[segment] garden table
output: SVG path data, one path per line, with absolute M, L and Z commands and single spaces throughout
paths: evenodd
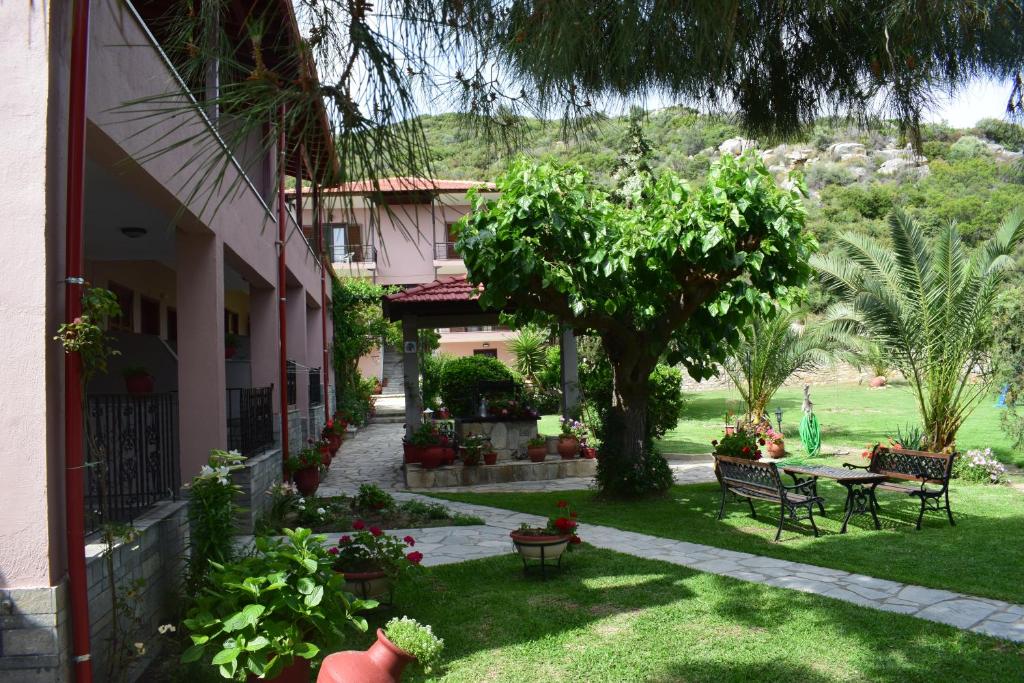
M 849 520 L 853 514 L 871 514 L 876 530 L 881 528 L 876 512 L 877 502 L 875 496 L 875 488 L 885 480 L 885 476 L 863 471 L 816 465 L 783 466 L 783 471 L 791 476 L 797 484 L 809 480 L 813 482 L 814 495 L 817 495 L 817 479 L 821 477 L 834 480 L 845 487 L 847 491 L 845 514 L 840 533 L 845 535 Z

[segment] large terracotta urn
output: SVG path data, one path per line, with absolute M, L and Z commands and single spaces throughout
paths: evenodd
M 776 442 L 768 442 L 766 446 L 766 451 L 770 458 L 777 459 L 782 458 L 785 454 L 785 448 L 784 443 L 781 439 Z
M 342 435 L 332 432 L 327 435 L 327 442 L 331 452 L 331 455 L 334 456 L 340 448 L 342 443 Z
M 404 462 L 407 464 L 419 464 L 421 460 L 421 456 L 422 448 L 407 442 L 403 442 L 403 450 Z
M 319 487 L 320 481 L 319 469 L 316 467 L 310 467 L 293 472 L 292 477 L 294 483 L 302 496 L 312 496 Z
M 547 447 L 545 446 L 527 447 L 527 453 L 530 461 L 536 463 L 543 462 L 547 453 Z
M 346 651 L 332 654 L 324 659 L 316 683 L 394 683 L 401 680 L 402 671 L 409 664 L 415 661 L 414 657 L 388 640 L 382 629 L 378 629 L 376 642 L 366 651 Z
M 869 386 L 873 388 L 879 388 L 883 387 L 887 385 L 887 378 L 884 376 L 876 376 L 869 381 Z
M 420 463 L 423 468 L 428 469 L 436 468 L 447 462 L 448 456 L 447 449 L 440 446 L 434 446 L 420 450 Z
M 560 457 L 564 460 L 574 459 L 579 450 L 579 441 L 574 437 L 559 437 L 557 448 Z

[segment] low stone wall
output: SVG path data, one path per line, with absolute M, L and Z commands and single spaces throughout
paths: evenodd
M 0 590 L 0 683 L 50 683 L 70 680 L 70 618 L 68 609 L 66 585 L 62 582 L 59 586 L 32 588 L 8 588 Z
M 537 420 L 513 421 L 498 421 L 491 419 L 479 419 L 465 418 L 456 420 L 456 429 L 460 440 L 468 434 L 488 436 L 495 451 L 498 455 L 498 461 L 507 461 L 525 457 L 528 441 L 537 436 Z
M 133 665 L 129 680 L 135 680 L 160 646 L 157 627 L 172 620 L 182 587 L 189 536 L 186 501 L 166 501 L 158 504 L 132 524 L 137 534 L 133 540 L 119 544 L 112 551 L 114 578 L 123 604 L 130 607 L 133 617 L 119 613 L 120 624 L 126 625 L 123 638 L 131 646 L 142 643 L 142 654 Z M 107 559 L 102 556 L 105 545 L 91 542 L 86 549 L 88 591 L 91 627 L 92 659 L 96 680 L 108 680 L 113 603 Z M 125 596 L 128 589 L 134 590 L 133 596 Z
M 238 516 L 238 534 L 252 534 L 257 521 L 267 513 L 272 503 L 272 497 L 268 492 L 283 480 L 281 449 L 275 448 L 246 459 L 244 468 L 233 473 L 232 482 L 241 488 L 241 494 L 237 501 L 241 509 Z
M 309 415 L 307 419 L 307 437 L 315 439 L 319 439 L 326 424 L 326 418 L 323 403 L 311 405 Z
M 306 421 L 298 408 L 290 408 L 288 414 L 288 425 L 289 437 L 288 441 L 290 454 L 296 453 L 306 445 L 307 434 L 306 433 Z
M 491 465 L 464 466 L 460 464 L 424 470 L 420 465 L 410 464 L 405 465 L 406 486 L 413 489 L 505 483 L 520 481 L 550 480 L 574 477 L 593 477 L 596 473 L 596 459 L 579 459 L 565 460 L 548 458 L 545 462 L 535 463 L 528 461 L 506 461 Z

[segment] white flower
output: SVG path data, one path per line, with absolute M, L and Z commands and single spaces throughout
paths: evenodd
M 214 473 L 214 469 L 208 465 L 203 465 L 200 470 L 199 477 L 205 477 L 209 476 Z
M 146 650 L 144 642 L 134 642 L 134 646 L 139 656 L 144 655 Z
M 229 454 L 235 456 L 241 456 L 241 452 L 236 449 L 232 449 L 228 451 Z
M 321 507 L 316 510 L 317 514 L 322 516 L 326 514 L 326 513 L 325 509 Z
M 172 633 L 176 632 L 176 628 L 173 624 L 169 623 L 158 626 L 158 632 L 161 634 Z

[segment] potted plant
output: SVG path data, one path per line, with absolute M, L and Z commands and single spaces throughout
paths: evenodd
M 377 641 L 366 651 L 348 651 L 329 655 L 323 663 L 316 683 L 343 683 L 351 681 L 360 681 L 366 683 L 391 683 L 399 681 L 406 665 L 415 662 L 424 673 L 429 674 L 440 657 L 445 642 L 434 635 L 430 626 L 425 626 L 413 619 L 404 616 L 389 620 L 383 629 L 377 629 Z
M 344 578 L 332 571 L 333 558 L 323 545 L 324 537 L 313 535 L 309 529 L 285 530 L 287 541 L 257 536 L 254 553 L 230 563 L 212 565 L 204 585 L 183 623 L 193 643 L 182 655 L 182 662 L 206 661 L 218 670 L 221 677 L 235 681 L 275 680 L 281 683 L 308 682 L 312 665 L 323 653 L 339 647 L 346 637 L 345 626 L 366 631 L 366 621 L 357 613 L 376 606 L 374 602 L 354 599 L 343 590 Z
M 286 464 L 286 468 L 291 475 L 292 479 L 302 496 L 312 496 L 319 487 L 320 479 L 320 468 L 323 462 L 322 455 L 318 446 L 311 445 L 288 457 Z
M 566 418 L 561 421 L 561 432 L 559 436 L 557 448 L 560 457 L 565 460 L 574 459 L 579 452 L 581 441 L 585 439 L 587 435 L 587 428 L 580 421 L 569 418 Z
M 543 435 L 539 434 L 527 441 L 527 453 L 530 461 L 536 463 L 544 461 L 547 453 L 547 438 Z
M 325 469 L 329 467 L 332 461 L 333 455 L 330 448 L 329 441 L 322 439 L 316 442 L 315 445 L 321 455 L 321 463 Z
M 463 439 L 463 443 L 460 448 L 460 456 L 464 464 L 468 466 L 475 466 L 480 464 L 483 454 L 485 450 L 489 451 L 491 450 L 489 438 L 484 435 L 467 434 Z
M 587 459 L 595 459 L 597 456 L 597 448 L 588 445 L 585 439 L 581 442 L 580 449 L 580 454 L 582 458 Z
M 774 459 L 782 458 L 785 454 L 785 450 L 784 437 L 782 433 L 775 430 L 767 423 L 763 423 L 758 431 L 759 435 L 758 444 L 764 447 L 768 456 Z
M 445 448 L 447 444 L 447 437 L 442 434 L 433 423 L 424 422 L 412 435 L 408 442 L 418 450 L 418 460 L 423 468 L 435 468 L 448 461 L 450 455 Z
M 144 395 L 151 394 L 155 388 L 155 381 L 146 368 L 142 366 L 126 366 L 122 372 L 124 379 L 127 393 L 134 395 Z
M 357 494 L 352 503 L 353 510 L 366 510 L 379 511 L 393 508 L 395 504 L 394 498 L 389 494 L 378 486 L 373 484 L 363 484 L 359 486 Z
M 225 334 L 225 359 L 232 359 L 236 354 L 239 341 L 238 335 L 229 332 Z
M 402 576 L 418 567 L 423 558 L 422 552 L 405 550 L 415 545 L 415 541 L 410 535 L 401 539 L 385 534 L 376 526 L 367 527 L 363 520 L 357 519 L 352 523 L 353 533 L 340 535 L 338 545 L 328 550 L 334 557 L 333 568 L 344 577 L 346 590 L 363 598 L 377 598 L 390 595 L 394 582 Z
M 535 559 L 546 563 L 550 561 L 558 561 L 565 550 L 570 546 L 582 542 L 576 534 L 578 525 L 577 515 L 566 500 L 557 501 L 557 513 L 549 519 L 545 527 L 533 527 L 525 523 L 517 530 L 510 533 L 512 539 L 517 551 L 524 560 Z
M 497 464 L 498 455 L 496 451 L 495 452 L 489 442 L 488 445 L 483 453 L 483 460 L 485 465 L 493 465 Z
M 753 428 L 747 425 L 738 425 L 731 433 L 727 433 L 721 440 L 712 440 L 713 454 L 717 456 L 725 456 L 755 460 L 760 460 L 763 455 L 758 443 L 759 436 Z M 716 457 L 715 470 L 716 477 L 720 476 Z
M 337 453 L 341 445 L 346 425 L 342 422 L 332 418 L 328 420 L 322 431 L 321 436 L 328 444 L 332 457 Z

